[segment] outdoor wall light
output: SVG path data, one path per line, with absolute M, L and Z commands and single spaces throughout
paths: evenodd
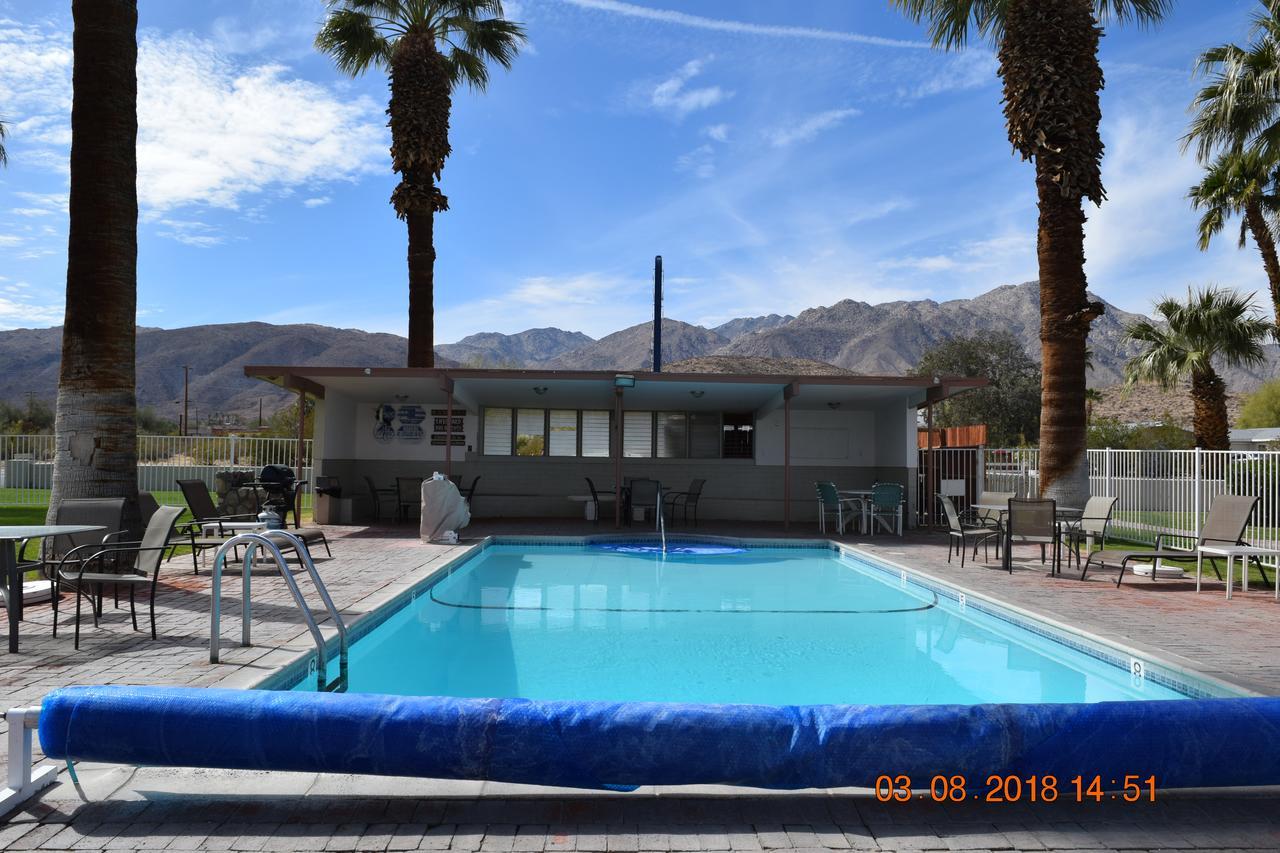
M 706 391 L 700 390 L 692 390 L 688 393 L 695 399 L 699 399 L 703 397 Z
M 534 393 L 540 396 L 545 394 L 549 389 L 545 386 L 536 386 L 532 388 Z
M 635 385 L 635 378 L 633 375 L 619 374 L 615 376 L 614 385 L 618 388 L 633 388 Z

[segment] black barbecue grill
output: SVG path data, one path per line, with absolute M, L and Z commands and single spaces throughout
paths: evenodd
M 261 489 L 265 496 L 261 503 L 264 508 L 271 508 L 284 521 L 287 511 L 293 507 L 293 496 L 297 480 L 294 470 L 286 465 L 270 464 L 262 467 L 257 481 L 247 484 L 255 488 Z

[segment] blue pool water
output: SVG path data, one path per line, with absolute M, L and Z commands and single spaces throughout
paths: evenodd
M 957 603 L 836 551 L 822 548 L 749 548 L 660 556 L 587 546 L 494 545 L 456 567 L 350 647 L 349 691 L 412 695 L 582 700 L 781 704 L 899 704 L 1077 702 L 1185 697 L 1148 679 L 1135 684 L 1127 671 L 970 607 L 962 612 Z M 295 689 L 313 689 L 314 681 L 306 680 Z

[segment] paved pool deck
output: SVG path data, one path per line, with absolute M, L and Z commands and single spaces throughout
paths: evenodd
M 938 850 L 1280 849 L 1280 799 L 1275 791 L 1168 793 L 1152 804 L 935 805 L 924 801 L 885 806 L 858 792 L 770 794 L 733 789 L 646 789 L 630 794 L 586 793 L 507 785 L 301 774 L 85 766 L 82 775 L 91 803 L 82 803 L 63 773 L 57 785 L 0 824 L 0 849 L 468 850 L 477 851 L 581 850 L 585 851 L 831 849 Z M 842 538 L 879 556 L 1260 693 L 1280 696 L 1280 603 L 1257 589 L 1225 601 L 1222 584 L 1210 581 L 1198 596 L 1189 582 L 1135 578 L 1116 590 L 1113 573 L 1050 578 L 1028 547 L 1011 577 L 994 563 L 947 564 L 944 535 L 914 532 L 906 537 Z M 184 557 L 164 567 L 157 604 L 158 640 L 131 628 L 127 610 L 107 606 L 100 628 L 84 618 L 80 651 L 73 650 L 69 612 L 64 602 L 58 638 L 52 638 L 50 605 L 29 606 L 19 655 L 0 654 L 0 696 L 6 707 L 37 704 L 46 691 L 69 684 L 251 685 L 312 647 L 280 576 L 271 572 L 254 573 L 254 647 L 239 648 L 239 576 L 225 577 L 221 664 L 208 663 L 209 576 Z M 317 563 L 348 622 L 376 608 L 471 546 L 422 545 L 411 526 L 328 528 L 335 558 Z M 614 532 L 608 527 L 570 521 L 506 520 L 477 522 L 467 535 L 577 535 Z M 715 535 L 818 538 L 815 529 L 705 523 L 698 532 Z

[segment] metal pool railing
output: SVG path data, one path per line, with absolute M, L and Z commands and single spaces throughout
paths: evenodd
M 216 473 L 226 471 L 257 472 L 266 464 L 279 464 L 294 467 L 297 459 L 298 439 L 231 436 L 167 436 L 139 435 L 138 440 L 138 488 L 157 494 L 161 500 L 181 501 L 177 479 L 203 479 L 212 489 Z M 55 448 L 53 435 L 0 435 L 0 506 L 39 506 L 47 504 L 51 487 Z M 314 442 L 306 440 L 303 446 L 303 479 L 310 481 Z M 312 497 L 308 488 L 304 493 L 303 508 L 310 508 Z
M 1111 527 L 1116 535 L 1140 543 L 1152 543 L 1162 533 L 1173 547 L 1192 548 L 1215 496 L 1228 494 L 1256 496 L 1260 499 L 1245 537 L 1253 545 L 1280 548 L 1280 451 L 1135 450 L 1095 449 L 1088 451 L 1091 494 L 1118 498 Z M 1038 448 L 948 448 L 920 451 L 918 520 L 921 524 L 943 523 L 935 508 L 925 507 L 927 471 L 934 471 L 934 494 L 962 494 L 969 499 L 979 490 L 1014 492 L 1021 496 L 1038 494 L 1040 485 Z

